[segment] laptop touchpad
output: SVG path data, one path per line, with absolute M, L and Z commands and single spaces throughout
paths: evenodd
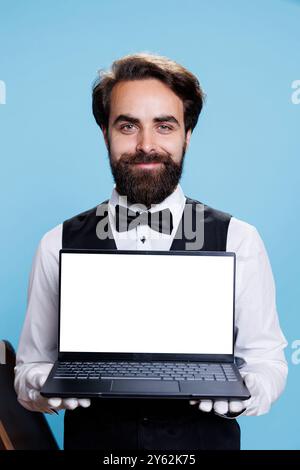
M 135 379 L 125 380 L 126 379 L 117 380 L 117 379 L 112 381 L 112 386 L 111 391 L 120 392 L 142 392 L 157 393 L 161 392 L 165 393 L 172 392 L 179 392 L 179 386 L 177 381 L 169 382 L 170 381 L 150 380 L 151 379 L 143 380 Z

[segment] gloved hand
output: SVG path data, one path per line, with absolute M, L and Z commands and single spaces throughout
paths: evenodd
M 205 399 L 201 400 L 190 400 L 190 405 L 197 405 L 199 409 L 204 412 L 209 412 L 213 409 L 215 413 L 221 416 L 225 416 L 227 413 L 237 415 L 242 413 L 248 415 L 263 414 L 257 410 L 259 406 L 255 404 L 260 400 L 262 394 L 261 390 L 259 386 L 259 381 L 256 374 L 252 373 L 246 373 L 245 375 L 241 373 L 244 377 L 244 381 L 249 390 L 251 397 L 247 400 L 242 401 L 240 400 L 216 400 L 214 401 Z M 267 412 L 269 408 L 267 406 L 267 410 L 263 412 Z
M 22 406 L 31 411 L 37 411 L 52 414 L 59 410 L 66 409 L 72 410 L 80 406 L 87 408 L 91 403 L 90 399 L 85 399 L 69 398 L 65 399 L 59 398 L 46 398 L 41 396 L 40 391 L 46 380 L 53 365 L 48 363 L 40 363 L 28 370 L 25 380 L 26 382 L 26 399 L 19 397 L 18 400 Z

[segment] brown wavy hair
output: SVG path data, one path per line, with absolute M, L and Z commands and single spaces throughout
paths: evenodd
M 193 131 L 196 125 L 205 100 L 205 95 L 196 76 L 181 65 L 174 61 L 166 57 L 143 52 L 135 54 L 127 55 L 113 62 L 110 70 L 106 71 L 102 70 L 99 71 L 99 76 L 93 84 L 92 101 L 93 114 L 97 123 L 102 130 L 108 128 L 110 108 L 110 100 L 112 89 L 118 82 L 125 81 L 153 78 L 160 80 L 165 84 L 182 100 L 184 108 L 184 113 L 185 133 L 189 130 Z

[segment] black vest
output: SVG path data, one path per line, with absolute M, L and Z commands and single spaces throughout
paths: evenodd
M 186 250 L 186 243 L 193 243 L 193 239 L 187 239 L 183 229 L 184 219 L 187 213 L 187 205 L 191 203 L 192 223 L 192 228 L 195 232 L 196 226 L 196 211 L 201 207 L 204 212 L 204 243 L 200 249 L 194 248 L 198 251 L 226 251 L 227 235 L 231 215 L 225 212 L 219 211 L 191 198 L 186 197 L 186 202 L 182 218 L 176 234 L 183 234 L 179 237 L 175 236 L 172 244 L 169 250 Z M 106 206 L 101 212 L 100 216 L 96 214 L 97 208 L 99 214 L 99 205 L 93 208 L 77 215 L 63 222 L 62 248 L 89 249 L 105 249 L 116 250 L 117 247 L 112 235 L 112 231 L 108 222 L 105 232 L 111 235 L 104 239 L 100 239 L 97 235 L 97 226 L 102 219 L 108 215 L 106 208 L 107 208 L 108 200 L 100 204 Z

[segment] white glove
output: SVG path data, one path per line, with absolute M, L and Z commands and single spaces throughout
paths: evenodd
M 90 406 L 91 402 L 90 399 L 85 399 L 69 398 L 65 399 L 59 398 L 46 398 L 41 396 L 40 391 L 46 380 L 54 364 L 44 363 L 40 363 L 28 370 L 25 377 L 26 400 L 23 393 L 22 398 L 18 395 L 18 400 L 22 406 L 31 411 L 37 411 L 51 414 L 55 413 L 59 410 L 66 409 L 72 410 L 80 406 L 85 408 Z
M 196 405 L 197 403 L 199 409 L 204 412 L 209 412 L 213 409 L 216 414 L 225 417 L 227 413 L 249 415 L 259 415 L 268 412 L 270 408 L 270 404 L 260 383 L 258 374 L 252 373 L 243 373 L 240 371 L 243 376 L 246 385 L 251 395 L 249 399 L 244 401 L 238 400 L 215 400 L 215 401 L 204 399 L 206 400 L 190 400 L 190 405 Z

